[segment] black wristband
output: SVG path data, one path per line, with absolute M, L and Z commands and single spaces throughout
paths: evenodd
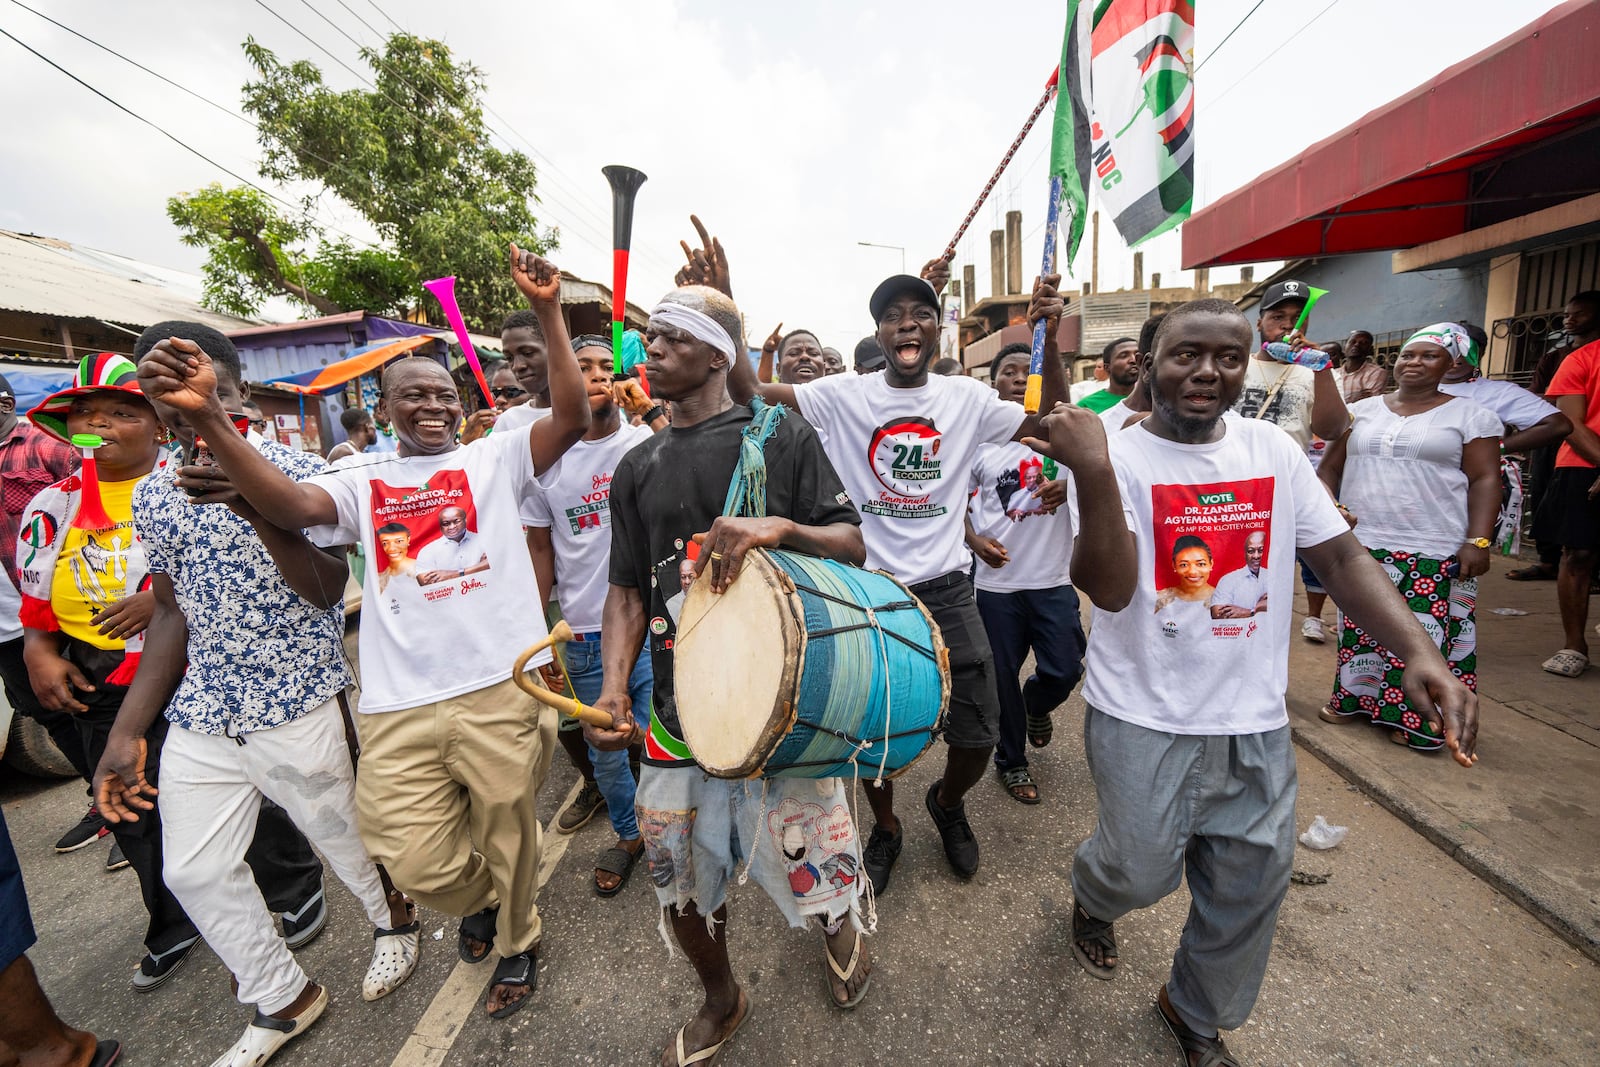
M 644 422 L 649 424 L 666 415 L 663 407 L 660 403 L 657 403 L 644 413 L 642 417 Z

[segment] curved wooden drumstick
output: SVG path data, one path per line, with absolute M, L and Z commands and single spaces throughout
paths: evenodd
M 566 620 L 557 623 L 548 636 L 525 650 L 516 660 L 513 669 L 513 680 L 517 686 L 543 703 L 555 708 L 562 713 L 599 728 L 610 730 L 615 727 L 615 721 L 609 713 L 585 705 L 574 699 L 553 692 L 539 685 L 530 674 L 525 673 L 528 662 L 533 656 L 554 644 L 570 642 L 574 635 Z

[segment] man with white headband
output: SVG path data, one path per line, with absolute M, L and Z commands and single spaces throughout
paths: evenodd
M 735 401 L 758 394 L 767 402 L 794 406 L 821 434 L 828 454 L 862 511 L 868 567 L 890 571 L 916 595 L 939 624 L 949 652 L 951 694 L 944 738 L 948 747 L 944 771 L 924 799 L 953 873 L 968 880 L 977 872 L 981 853 L 964 808 L 964 795 L 984 776 L 1000 734 L 1000 707 L 993 656 L 976 603 L 964 526 L 970 478 L 981 447 L 1038 435 L 1039 419 L 971 377 L 929 375 L 930 365 L 938 358 L 939 290 L 948 274 L 948 263 L 936 259 L 923 267 L 923 277 L 894 275 L 879 285 L 868 302 L 887 361 L 883 374 L 864 379 L 826 378 L 801 385 L 759 384 L 743 360 L 729 379 Z M 863 859 L 876 894 L 884 892 L 904 841 L 891 783 L 863 783 L 876 822 Z M 1028 318 L 1047 322 L 1040 410 L 1047 413 L 1070 394 L 1054 337 L 1064 305 L 1056 274 L 1036 280 Z M 726 260 L 717 243 L 710 253 L 697 252 L 727 285 Z
M 853 828 L 824 838 L 821 825 L 847 806 L 842 780 L 773 779 L 760 784 L 709 777 L 696 765 L 679 724 L 674 693 L 674 645 L 679 606 L 691 581 L 709 582 L 714 593 L 726 591 L 750 549 L 779 546 L 857 565 L 865 558 L 857 513 L 809 424 L 780 409 L 735 406 L 726 385 L 730 365 L 744 364 L 739 313 L 728 297 L 696 285 L 671 293 L 651 312 L 644 369 L 653 397 L 673 403 L 672 426 L 633 448 L 616 467 L 610 489 L 610 583 L 603 615 L 604 690 L 596 705 L 623 726 L 607 731 L 585 725 L 586 736 L 597 749 L 625 748 L 638 732 L 629 711 L 628 682 L 638 649 L 648 633 L 654 673 L 654 699 L 636 797 L 640 827 L 658 900 L 705 990 L 705 1001 L 667 1050 L 662 1062 L 678 1064 L 714 1060 L 749 1013 L 749 998 L 735 978 L 728 960 L 726 892 L 730 882 L 744 866 L 794 928 L 822 925 L 825 938 L 824 970 L 836 1006 L 853 1008 L 867 991 L 871 971 L 860 934 L 858 856 Z M 826 842 L 837 872 L 833 878 L 794 879 L 782 852 L 786 830 Z M 724 517 L 730 483 L 738 473 L 764 478 L 766 517 Z M 745 432 L 754 422 L 762 445 L 752 455 Z M 768 820 L 767 812 L 797 812 L 797 819 Z

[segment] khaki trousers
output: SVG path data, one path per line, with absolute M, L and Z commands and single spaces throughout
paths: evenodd
M 459 917 L 499 906 L 495 951 L 505 958 L 538 946 L 542 924 L 535 904 L 542 832 L 535 811 L 535 797 L 549 770 L 556 739 L 557 714 L 507 681 L 449 699 L 404 710 L 355 716 L 362 745 L 356 791 L 362 838 L 373 859 L 386 867 L 394 883 L 423 905 Z

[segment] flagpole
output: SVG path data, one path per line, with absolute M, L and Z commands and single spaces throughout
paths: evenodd
M 1034 326 L 1030 364 L 1024 399 L 1024 409 L 1027 414 L 1038 414 L 1042 399 L 1042 372 L 1044 364 L 1048 320 L 1042 317 Z M 1050 177 L 1050 188 L 1041 271 L 1041 277 L 1055 273 L 1057 237 L 1062 196 L 1062 179 L 1058 174 Z
M 1015 139 L 1007 150 L 949 243 L 940 258 L 948 262 L 955 256 L 956 247 L 1031 130 L 1055 94 L 1059 75 L 1059 67 L 1049 77 L 1043 94 Z

